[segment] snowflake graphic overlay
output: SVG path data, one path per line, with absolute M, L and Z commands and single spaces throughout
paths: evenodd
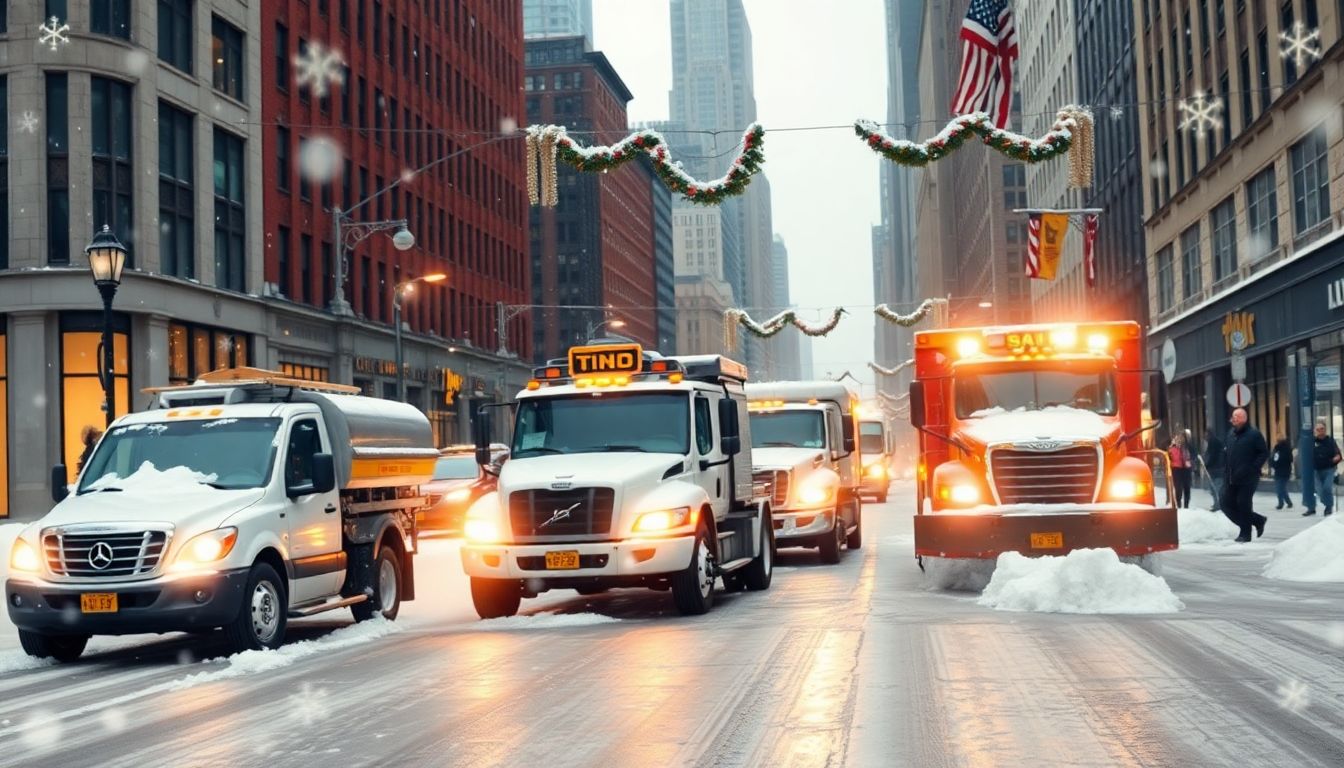
M 1185 115 L 1179 126 L 1182 130 L 1193 129 L 1198 136 L 1202 137 L 1208 130 L 1221 127 L 1222 123 L 1220 115 L 1223 108 L 1221 98 L 1208 98 L 1201 92 L 1196 92 L 1190 101 L 1182 100 L 1178 103 L 1178 109 Z
M 1279 686 L 1278 690 L 1279 700 L 1279 706 L 1295 714 L 1299 714 L 1310 705 L 1310 692 L 1307 685 L 1301 681 L 1293 680 Z
M 68 44 L 69 40 L 68 34 L 70 30 L 69 24 L 60 24 L 58 17 L 52 15 L 45 24 L 39 26 L 39 36 L 38 41 L 39 45 L 48 45 L 53 52 L 57 51 L 60 45 Z
M 319 98 L 327 96 L 329 84 L 343 85 L 345 80 L 344 69 L 345 62 L 338 51 L 333 50 L 327 51 L 319 43 L 308 43 L 307 50 L 295 56 L 293 60 L 296 67 L 296 87 L 309 86 L 313 94 Z
M 32 110 L 25 110 L 18 123 L 20 129 L 27 133 L 31 134 L 35 133 L 39 124 L 39 120 Z
M 1320 39 L 1320 29 L 1313 29 L 1308 33 L 1302 21 L 1295 21 L 1290 32 L 1280 32 L 1281 47 L 1280 54 L 1283 59 L 1293 58 L 1297 70 L 1301 70 L 1308 59 L 1313 61 L 1321 59 L 1323 53 L 1319 43 Z

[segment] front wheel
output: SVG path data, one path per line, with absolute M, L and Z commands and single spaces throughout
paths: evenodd
M 284 584 L 272 566 L 261 561 L 252 566 L 244 594 L 244 602 L 237 618 L 223 628 L 229 645 L 237 652 L 278 648 L 283 641 L 287 624 L 287 597 Z
M 747 589 L 754 591 L 761 591 L 769 589 L 772 579 L 775 549 L 775 541 L 773 533 L 773 521 L 770 516 L 766 514 L 761 521 L 761 552 L 743 571 L 742 581 Z
M 876 501 L 879 503 L 886 503 L 888 499 L 888 492 L 884 490 L 876 496 Z
M 509 617 L 516 615 L 520 607 L 522 595 L 520 583 L 512 580 L 490 579 L 472 577 L 471 582 L 471 593 L 474 606 L 481 619 L 489 619 Z
M 853 502 L 855 530 L 847 536 L 846 543 L 847 548 L 851 550 L 857 550 L 861 548 L 862 544 L 862 503 L 860 499 L 856 498 Z
M 50 658 L 62 663 L 75 661 L 81 656 L 89 639 L 89 635 L 51 635 L 19 629 L 18 633 L 22 649 L 29 655 L 38 658 Z
M 846 538 L 845 523 L 837 508 L 835 521 L 832 532 L 821 535 L 818 548 L 821 562 L 825 564 L 839 564 L 841 556 L 841 549 Z
M 671 580 L 671 584 L 674 602 L 681 615 L 701 615 L 706 613 L 712 608 L 714 601 L 714 585 L 715 579 L 713 557 L 708 544 L 709 537 L 707 525 L 702 521 L 697 530 L 691 563 L 682 571 L 675 574 Z
M 363 622 L 379 615 L 390 621 L 396 619 L 400 606 L 400 579 L 401 571 L 399 559 L 396 552 L 391 547 L 382 547 L 374 564 L 373 598 L 351 606 L 352 614 L 357 622 Z

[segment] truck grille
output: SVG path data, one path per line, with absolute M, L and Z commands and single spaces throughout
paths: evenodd
M 777 509 L 785 507 L 788 501 L 790 478 L 790 472 L 786 470 L 761 470 L 753 473 L 753 483 L 763 483 L 767 486 L 771 499 L 771 507 Z
M 992 449 L 988 457 L 995 488 L 1001 504 L 1044 503 L 1090 503 L 1094 501 L 1098 472 L 1099 455 L 1095 446 L 1074 446 L 1060 450 L 1041 452 L 1002 448 Z
M 514 538 L 520 540 L 538 539 L 606 537 L 610 534 L 614 502 L 614 489 L 597 487 L 562 490 L 536 489 L 515 492 L 509 495 L 510 522 Z
M 119 531 L 106 533 L 47 533 L 43 540 L 45 556 L 50 570 L 54 575 L 87 578 L 106 578 L 148 575 L 156 569 L 166 546 L 167 534 L 163 531 Z

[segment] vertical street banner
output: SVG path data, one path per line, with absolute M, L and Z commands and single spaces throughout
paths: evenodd
M 1044 212 L 1031 214 L 1028 222 L 1028 247 L 1026 257 L 1026 276 L 1036 279 L 1052 280 L 1056 277 L 1062 249 L 1069 222 L 1069 214 L 1065 213 Z
M 1085 274 L 1088 287 L 1092 288 L 1096 286 L 1097 272 L 1094 246 L 1098 227 L 1098 214 L 1085 214 L 1083 253 Z

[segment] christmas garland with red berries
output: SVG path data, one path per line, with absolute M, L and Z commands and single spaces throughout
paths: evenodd
M 764 161 L 763 147 L 765 130 L 760 124 L 752 123 L 742 136 L 742 148 L 724 176 L 711 181 L 699 181 L 685 172 L 680 163 L 673 160 L 666 141 L 656 130 L 641 130 L 612 145 L 584 147 L 570 137 L 563 126 L 531 126 L 527 135 L 546 138 L 553 144 L 554 158 L 584 172 L 605 172 L 623 165 L 642 153 L 651 159 L 656 173 L 668 188 L 693 203 L 715 205 L 729 197 L 742 194 Z
M 974 135 L 980 137 L 985 144 L 1009 157 L 1022 162 L 1033 163 L 1059 156 L 1069 151 L 1084 119 L 1077 110 L 1061 110 L 1050 130 L 1042 137 L 1035 139 L 995 127 L 988 114 L 980 112 L 959 116 L 951 120 L 944 129 L 927 141 L 917 142 L 894 138 L 873 121 L 858 120 L 854 127 L 856 134 L 875 151 L 892 161 L 903 165 L 919 167 L 938 160 L 959 148 Z

